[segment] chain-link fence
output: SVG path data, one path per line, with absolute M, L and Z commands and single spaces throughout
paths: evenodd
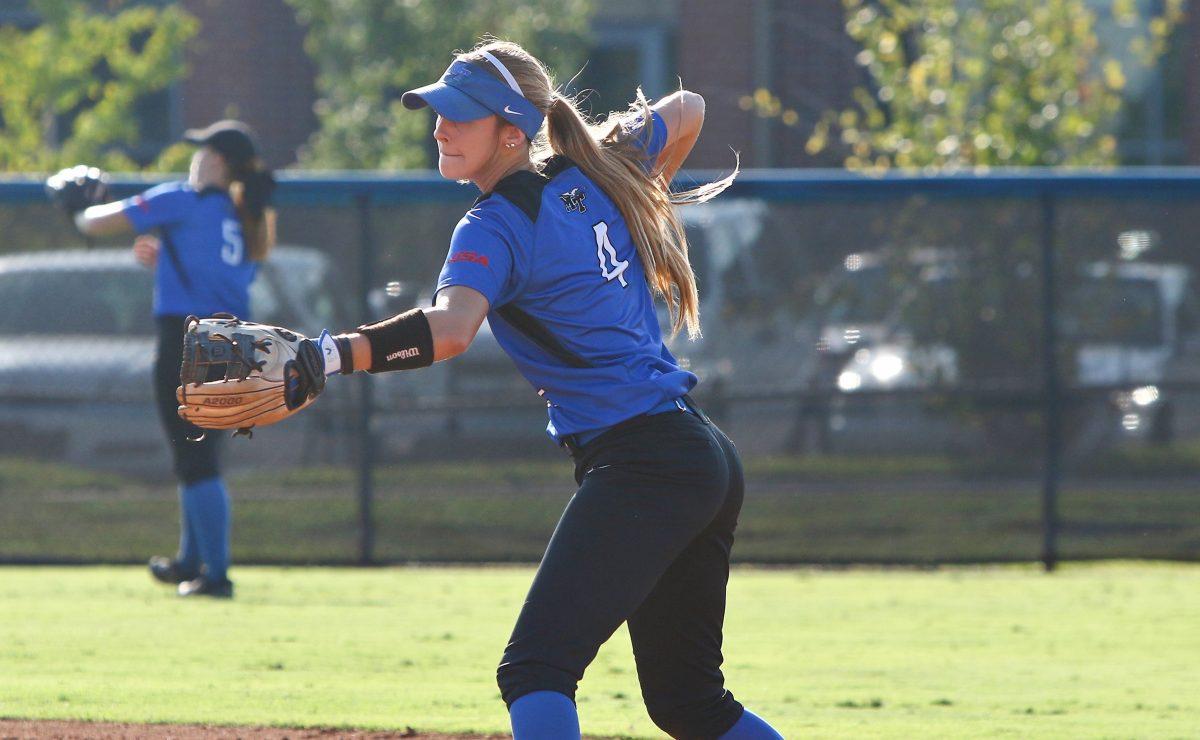
M 672 339 L 671 348 L 702 380 L 694 396 L 741 447 L 750 482 L 735 557 L 754 562 L 953 562 L 1132 557 L 1200 559 L 1200 349 L 1193 228 L 1200 213 L 1200 173 L 1122 171 L 1087 175 L 1041 174 L 868 178 L 838 173 L 744 173 L 731 191 L 712 203 L 683 209 L 702 297 L 703 339 Z M 544 407 L 499 349 L 485 326 L 467 355 L 419 372 L 333 380 L 328 396 L 294 420 L 225 445 L 234 498 L 235 561 L 347 562 L 535 560 L 573 488 L 568 459 L 544 434 Z M 176 508 L 167 455 L 151 401 L 151 275 L 133 263 L 126 239 L 86 246 L 31 180 L 0 185 L 0 561 L 133 561 L 173 546 Z M 429 177 L 285 178 L 278 194 L 281 245 L 255 285 L 255 318 L 313 331 L 344 328 L 428 302 L 453 226 L 475 197 L 473 189 Z M 121 181 L 118 194 L 135 193 L 147 183 Z

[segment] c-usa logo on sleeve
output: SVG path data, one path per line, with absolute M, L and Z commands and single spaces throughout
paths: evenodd
M 574 212 L 585 213 L 587 209 L 584 200 L 586 193 L 579 188 L 574 188 L 569 191 L 561 194 L 559 196 L 568 212 Z

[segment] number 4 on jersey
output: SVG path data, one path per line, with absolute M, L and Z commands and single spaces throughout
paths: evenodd
M 602 275 L 608 282 L 618 278 L 622 287 L 627 287 L 627 282 L 623 275 L 624 271 L 629 267 L 629 260 L 619 260 L 615 250 L 608 237 L 608 224 L 601 221 L 593 225 L 596 238 L 598 260 Z

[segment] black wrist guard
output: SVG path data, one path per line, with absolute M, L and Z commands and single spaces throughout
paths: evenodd
M 340 373 L 349 375 L 355 371 L 352 347 L 349 337 L 343 333 L 332 337 L 336 345 L 340 358 L 341 365 L 340 369 Z
M 370 341 L 372 362 L 368 372 L 375 373 L 426 367 L 432 364 L 434 351 L 432 334 L 428 320 L 421 309 L 413 309 L 407 312 L 379 322 L 358 327 L 357 331 Z

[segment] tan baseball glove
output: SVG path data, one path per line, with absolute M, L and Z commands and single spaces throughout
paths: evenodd
M 251 429 L 279 422 L 309 405 L 324 388 L 326 379 L 322 355 L 315 342 L 288 329 L 243 321 L 226 313 L 207 318 L 188 317 L 185 325 L 183 355 L 177 396 L 179 416 L 200 427 L 210 429 L 236 429 L 238 433 L 249 434 Z

